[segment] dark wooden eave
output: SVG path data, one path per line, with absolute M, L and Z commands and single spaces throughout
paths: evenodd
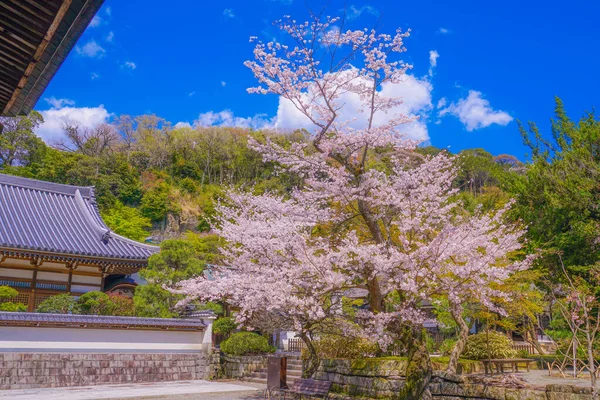
M 105 0 L 0 0 L 0 115 L 11 116 L 28 114 L 34 106 L 102 4 Z

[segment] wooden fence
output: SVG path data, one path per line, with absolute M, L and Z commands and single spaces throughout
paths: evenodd
M 296 338 L 290 338 L 292 339 L 288 339 L 288 351 L 291 352 L 301 352 L 304 347 L 304 343 L 302 339 Z

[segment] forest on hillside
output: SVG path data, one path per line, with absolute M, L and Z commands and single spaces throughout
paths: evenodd
M 156 284 L 141 290 L 149 291 L 137 314 L 171 316 L 177 299 L 160 287 L 197 275 L 208 264 L 219 262 L 219 238 L 211 234 L 211 224 L 217 201 L 226 202 L 225 192 L 232 187 L 258 194 L 268 192 L 285 196 L 303 183 L 297 175 L 271 162 L 264 162 L 259 154 L 248 145 L 249 137 L 261 142 L 271 140 L 286 148 L 296 143 L 310 143 L 309 133 L 301 130 L 286 133 L 225 127 L 176 127 L 156 115 L 121 116 L 108 123 L 89 129 L 64 120 L 64 140 L 46 145 L 34 132 L 42 121 L 40 113 L 32 112 L 29 116 L 11 119 L 3 118 L 4 131 L 0 137 L 0 168 L 2 173 L 73 185 L 94 186 L 100 211 L 106 223 L 114 232 L 135 240 L 163 243 L 163 251 L 152 259 L 145 277 Z M 528 252 L 541 251 L 534 270 L 526 272 L 526 280 L 542 287 L 550 279 L 559 279 L 562 264 L 570 272 L 586 277 L 594 271 L 599 259 L 600 215 L 600 122 L 591 112 L 576 121 L 566 115 L 562 102 L 558 98 L 551 132 L 540 133 L 535 123 L 519 124 L 519 129 L 531 157 L 526 164 L 511 155 L 494 156 L 483 149 L 469 149 L 455 155 L 457 176 L 453 184 L 466 212 L 498 210 L 514 198 L 515 204 L 508 217 L 528 227 L 526 248 Z M 418 147 L 413 151 L 405 151 L 406 169 L 443 150 L 432 147 Z M 528 311 L 516 310 L 518 320 L 532 314 Z M 386 154 L 381 154 L 379 168 L 386 169 Z

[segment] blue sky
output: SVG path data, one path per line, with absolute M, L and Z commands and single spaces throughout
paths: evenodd
M 392 33 L 397 27 L 412 29 L 412 35 L 406 41 L 407 53 L 402 57 L 414 65 L 415 91 L 405 90 L 405 97 L 415 97 L 413 111 L 421 117 L 422 128 L 432 144 L 455 152 L 467 148 L 482 147 L 494 154 L 510 153 L 524 159 L 525 151 L 514 119 L 537 121 L 543 129 L 548 128 L 556 94 L 562 98 L 570 115 L 578 118 L 597 104 L 600 91 L 600 75 L 597 71 L 600 54 L 598 50 L 600 2 L 516 1 L 358 1 L 346 0 L 346 5 L 352 28 L 371 27 L 377 23 L 380 31 Z M 227 0 L 216 2 L 197 0 L 175 0 L 169 3 L 147 0 L 107 0 L 36 106 L 43 113 L 48 122 L 37 132 L 49 142 L 60 136 L 60 118 L 70 118 L 89 126 L 109 120 L 113 115 L 154 113 L 172 122 L 257 126 L 278 115 L 278 97 L 246 94 L 246 88 L 256 83 L 243 62 L 252 57 L 251 35 L 267 40 L 281 36 L 271 23 L 285 14 L 304 21 L 308 12 L 304 0 Z M 331 0 L 327 14 L 337 15 L 344 6 L 344 1 Z M 319 9 L 324 2 L 308 0 L 312 8 Z

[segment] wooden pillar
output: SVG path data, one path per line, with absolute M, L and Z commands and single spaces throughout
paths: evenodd
M 68 268 L 69 272 L 68 274 L 67 291 L 68 294 L 71 294 L 72 276 L 73 274 L 73 268 L 69 267 Z
M 37 274 L 38 270 L 36 267 L 33 272 L 33 275 L 31 285 L 31 291 L 28 306 L 28 312 L 33 312 L 34 310 L 35 296 L 36 288 Z

